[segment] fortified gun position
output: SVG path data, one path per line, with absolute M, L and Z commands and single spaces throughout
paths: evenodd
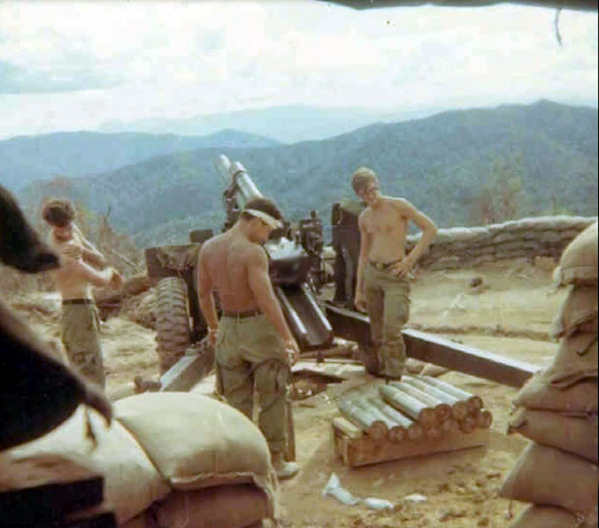
M 322 273 L 321 269 L 323 240 L 321 221 L 313 211 L 309 218 L 299 221 L 299 231 L 295 234 L 288 221 L 282 228 L 275 231 L 264 246 L 270 261 L 269 271 L 274 290 L 290 328 L 302 352 L 331 346 L 334 335 L 323 309 L 317 302 L 314 295 L 321 285 Z M 207 335 L 207 326 L 200 309 L 197 291 L 197 272 L 198 256 L 202 243 L 214 235 L 212 228 L 190 231 L 190 244 L 154 247 L 146 249 L 145 254 L 149 277 L 158 281 L 156 289 L 156 335 L 161 374 L 167 373 L 186 352 L 206 353 L 206 349 L 198 346 Z M 242 164 L 238 162 L 231 163 L 226 156 L 220 155 L 214 165 L 224 184 L 223 203 L 226 213 L 225 230 L 232 226 L 246 203 L 262 194 Z M 207 355 L 203 370 L 211 368 L 213 358 Z

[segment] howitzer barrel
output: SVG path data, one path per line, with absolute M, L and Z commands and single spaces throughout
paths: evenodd
M 215 167 L 224 184 L 228 186 L 230 183 L 230 169 L 231 163 L 228 157 L 222 154 L 220 154 L 215 162 Z
M 310 257 L 300 243 L 290 234 L 291 230 L 285 226 L 275 232 L 271 238 L 263 245 L 269 257 L 269 275 L 285 317 L 293 334 L 302 350 L 310 349 L 330 345 L 333 339 L 332 329 L 321 308 L 313 297 L 312 291 L 304 284 L 309 278 L 311 262 Z M 238 162 L 231 162 L 227 156 L 221 154 L 215 161 L 215 167 L 222 180 L 226 182 L 227 187 L 223 194 L 223 199 L 227 214 L 225 229 L 232 227 L 249 201 L 264 197 L 242 164 Z
M 251 178 L 242 164 L 238 162 L 234 162 L 230 168 L 231 178 L 236 183 L 237 189 L 237 196 L 241 206 L 245 206 L 246 203 L 253 199 L 264 197 Z
M 227 156 L 220 154 L 215 163 L 215 167 L 221 178 L 224 181 L 228 188 L 227 192 L 234 196 L 238 206 L 241 210 L 251 199 L 264 197 L 247 172 L 244 166 L 239 162 L 233 162 L 232 164 Z

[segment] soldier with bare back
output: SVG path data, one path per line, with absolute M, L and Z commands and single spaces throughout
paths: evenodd
M 268 199 L 259 198 L 249 201 L 235 224 L 230 230 L 207 241 L 200 251 L 198 273 L 200 305 L 209 329 L 209 340 L 216 348 L 216 362 L 219 387 L 228 403 L 252 419 L 254 406 L 254 389 L 258 395 L 260 408 L 258 424 L 270 447 L 273 465 L 279 478 L 290 478 L 299 472 L 297 464 L 285 461 L 283 453 L 286 441 L 286 410 L 287 386 L 290 379 L 290 367 L 299 357 L 299 348 L 286 322 L 270 282 L 268 256 L 262 246 L 272 231 L 282 225 L 280 211 Z M 216 292 L 223 312 L 219 323 L 214 296 Z
M 54 272 L 54 279 L 62 299 L 61 336 L 70 364 L 89 380 L 103 388 L 105 384 L 105 376 L 99 336 L 99 317 L 92 295 L 91 286 L 120 288 L 124 279 L 117 270 L 106 266 L 105 258 L 83 235 L 74 222 L 75 212 L 71 203 L 67 200 L 55 200 L 47 201 L 43 209 L 43 218 L 51 226 L 50 244 L 60 257 L 60 268 Z
M 436 235 L 437 229 L 432 220 L 404 199 L 382 196 L 379 181 L 374 171 L 362 166 L 352 176 L 351 183 L 355 194 L 366 203 L 367 207 L 359 216 L 359 225 L 361 240 L 354 305 L 361 311 L 367 310 L 370 318 L 372 341 L 378 361 L 377 375 L 390 379 L 400 379 L 404 372 L 406 357 L 405 344 L 401 332 L 409 317 L 411 281 L 411 271 Z M 406 257 L 405 245 L 410 221 L 422 231 L 422 237 Z

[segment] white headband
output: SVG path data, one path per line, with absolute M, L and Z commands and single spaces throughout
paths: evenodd
M 276 219 L 270 215 L 264 212 L 253 209 L 244 209 L 243 212 L 247 213 L 253 216 L 262 220 L 268 225 L 274 229 L 282 227 L 282 222 Z

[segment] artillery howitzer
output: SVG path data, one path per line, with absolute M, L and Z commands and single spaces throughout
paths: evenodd
M 198 255 L 201 244 L 214 235 L 211 229 L 190 231 L 190 244 L 147 248 L 145 254 L 149 277 L 158 281 L 156 289 L 156 306 L 157 346 L 162 374 L 166 373 L 187 351 L 199 351 L 206 356 L 202 375 L 211 367 L 214 353 L 199 345 L 207 335 L 207 326 L 200 310 L 197 288 L 197 271 Z M 322 224 L 316 213 L 312 212 L 309 218 L 300 221 L 298 233 L 294 233 L 289 222 L 274 232 L 264 246 L 270 261 L 269 271 L 274 290 L 287 321 L 302 351 L 328 347 L 333 341 L 333 331 L 322 309 L 316 300 L 315 293 L 322 284 L 321 253 L 323 245 Z M 263 196 L 241 163 L 237 162 L 231 163 L 226 156 L 220 155 L 216 163 L 217 171 L 226 185 L 223 195 L 223 200 L 226 213 L 225 230 L 232 226 L 246 203 L 252 199 Z
M 370 333 L 368 317 L 354 310 L 353 302 L 360 240 L 357 218 L 364 205 L 355 204 L 334 204 L 332 214 L 333 244 L 336 253 L 334 300 L 320 305 L 314 298 L 322 283 L 322 224 L 315 213 L 299 222 L 299 228 L 295 233 L 288 222 L 273 233 L 265 245 L 270 261 L 270 277 L 283 312 L 302 351 L 328 349 L 335 336 L 354 341 L 364 350 L 370 349 Z M 159 280 L 156 290 L 156 313 L 158 352 L 161 358 L 162 390 L 187 390 L 211 369 L 214 361 L 213 350 L 201 346 L 207 333 L 206 324 L 200 311 L 196 283 L 198 253 L 202 243 L 213 235 L 213 231 L 204 229 L 190 232 L 190 244 L 149 248 L 145 251 L 149 277 Z M 404 332 L 408 356 L 470 374 L 519 387 L 537 369 L 532 366 L 406 328 Z M 233 225 L 244 206 L 250 199 L 263 196 L 241 163 L 232 163 L 223 155 L 216 161 L 216 169 L 226 185 L 223 195 L 226 218 L 224 230 Z M 188 356 L 174 365 L 188 351 Z

